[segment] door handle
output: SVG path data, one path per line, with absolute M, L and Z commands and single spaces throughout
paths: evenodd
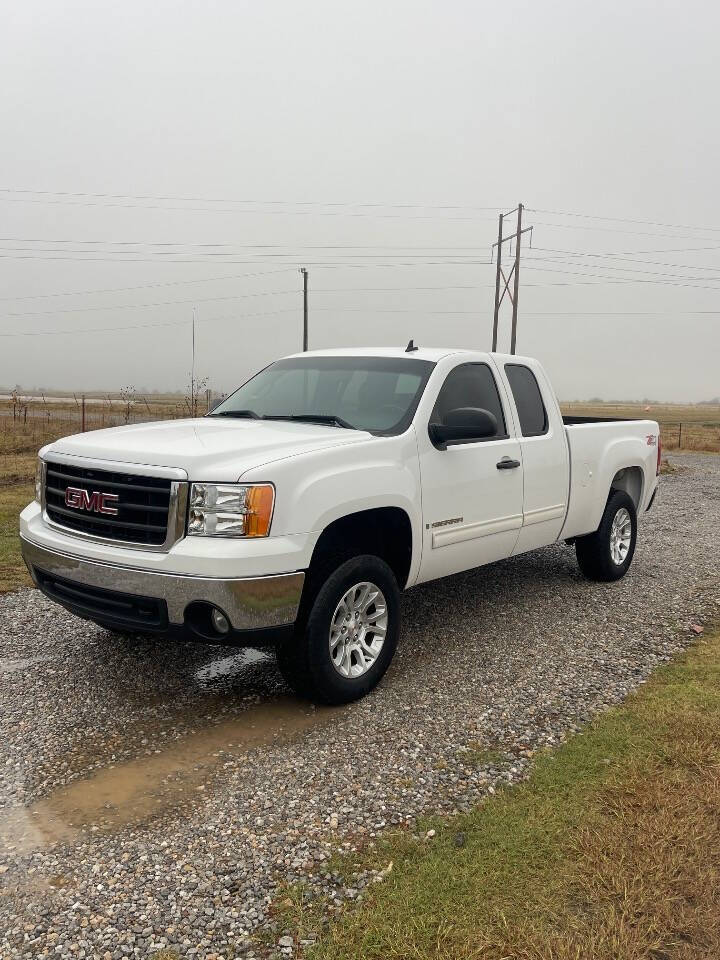
M 496 466 L 498 470 L 505 470 L 518 468 L 521 465 L 519 460 L 512 459 L 508 457 L 504 457 L 499 461 L 497 462 Z

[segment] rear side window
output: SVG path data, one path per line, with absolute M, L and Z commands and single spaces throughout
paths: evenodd
M 470 363 L 458 366 L 449 373 L 439 393 L 430 421 L 432 423 L 441 423 L 450 410 L 466 407 L 482 408 L 493 414 L 497 418 L 498 430 L 496 436 L 487 439 L 499 439 L 507 436 L 504 416 L 500 399 L 494 377 L 489 367 L 483 363 Z
M 537 436 L 547 433 L 548 428 L 548 420 L 541 393 L 535 376 L 529 368 L 523 365 L 515 364 L 506 364 L 505 371 L 513 394 L 519 417 L 522 436 L 528 437 Z

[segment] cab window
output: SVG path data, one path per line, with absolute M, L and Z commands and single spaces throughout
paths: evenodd
M 520 364 L 505 364 L 505 370 L 515 402 L 520 422 L 521 433 L 525 437 L 531 437 L 543 435 L 548 432 L 548 418 L 538 383 L 534 374 L 528 367 Z
M 498 427 L 497 433 L 493 436 L 482 439 L 486 441 L 507 438 L 506 424 L 502 405 L 493 373 L 486 363 L 467 363 L 454 368 L 448 375 L 440 391 L 429 421 L 432 425 L 443 423 L 447 412 L 458 408 L 471 407 L 485 409 L 496 417 Z

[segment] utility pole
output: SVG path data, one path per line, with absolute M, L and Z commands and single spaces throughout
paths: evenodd
M 302 267 L 299 270 L 303 277 L 303 352 L 307 352 L 308 348 L 308 272 L 306 268 Z
M 506 292 L 512 304 L 511 354 L 515 354 L 518 310 L 521 238 L 524 233 L 532 233 L 533 226 L 522 228 L 523 204 L 518 204 L 517 208 L 506 214 L 499 214 L 498 241 L 493 245 L 493 249 L 497 248 L 495 301 L 493 325 L 492 352 L 497 350 L 499 311 Z M 514 261 L 512 268 L 506 276 L 502 266 L 502 247 L 505 242 L 512 243 L 513 239 L 516 245 Z M 507 236 L 503 236 L 504 218 L 510 216 L 517 212 L 517 219 L 516 232 Z M 505 282 L 501 293 L 501 281 Z M 513 288 L 511 293 L 510 286 L 512 280 Z
M 191 417 L 194 417 L 196 413 L 195 408 L 195 390 L 194 381 L 195 359 L 195 334 L 196 308 L 193 306 L 192 323 L 192 351 L 191 370 L 190 393 L 190 413 Z

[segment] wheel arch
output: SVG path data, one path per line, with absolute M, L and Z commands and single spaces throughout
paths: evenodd
M 633 465 L 621 468 L 615 474 L 611 482 L 608 494 L 608 500 L 616 490 L 621 490 L 627 493 L 633 501 L 637 513 L 639 514 L 642 501 L 645 478 L 643 470 L 640 466 Z
M 413 536 L 411 519 L 406 510 L 397 506 L 382 506 L 347 513 L 335 519 L 324 528 L 314 546 L 309 569 L 311 575 L 327 562 L 336 557 L 367 553 L 378 556 L 386 562 L 393 571 L 400 589 L 405 587 L 409 578 L 413 557 Z

